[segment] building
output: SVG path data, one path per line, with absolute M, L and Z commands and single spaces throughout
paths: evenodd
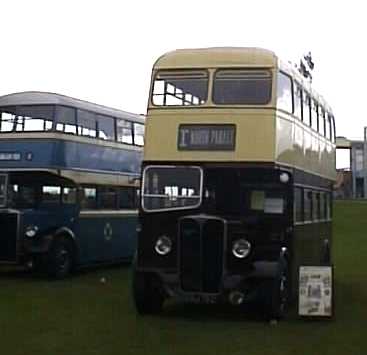
M 344 137 L 337 137 L 337 149 L 348 149 L 350 152 L 349 157 L 350 169 L 339 169 L 337 180 L 335 186 L 335 198 L 367 198 L 367 159 L 364 157 L 367 157 L 367 127 L 364 128 L 364 140 L 350 140 Z

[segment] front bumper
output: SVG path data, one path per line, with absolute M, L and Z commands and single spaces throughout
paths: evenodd
M 222 277 L 220 289 L 218 293 L 194 292 L 182 289 L 180 279 L 179 273 L 173 272 L 165 272 L 162 270 L 157 270 L 153 272 L 159 280 L 167 296 L 184 302 L 195 303 L 229 303 L 231 294 L 238 291 L 243 297 L 243 302 L 250 302 L 260 299 L 264 294 L 268 285 L 268 281 L 274 278 L 278 271 L 278 263 L 275 261 L 259 261 L 253 263 L 252 269 L 241 274 L 226 274 Z

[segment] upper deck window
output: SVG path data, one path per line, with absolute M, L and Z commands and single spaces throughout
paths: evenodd
M 96 137 L 97 133 L 97 117 L 94 113 L 87 111 L 78 109 L 77 111 L 78 133 L 79 135 L 91 137 Z
M 272 81 L 271 72 L 267 70 L 229 70 L 226 69 L 217 71 L 214 78 L 213 95 L 213 99 L 214 103 L 219 104 L 261 105 L 268 104 L 271 98 Z
M 77 134 L 76 121 L 76 109 L 74 108 L 62 106 L 56 106 L 56 130 L 59 131 L 72 134 Z
M 52 130 L 53 124 L 54 108 L 50 105 L 37 105 L 27 106 L 6 107 L 0 108 L 1 121 L 0 119 L 0 132 L 18 132 L 43 131 L 47 131 Z
M 207 100 L 208 88 L 208 73 L 204 71 L 159 71 L 155 77 L 152 96 L 152 104 L 158 106 L 195 106 L 204 104 Z
M 293 107 L 292 86 L 292 78 L 287 75 L 281 72 L 278 72 L 277 83 L 277 107 L 290 113 L 294 112 L 293 111 Z

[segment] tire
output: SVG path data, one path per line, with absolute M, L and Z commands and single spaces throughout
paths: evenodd
M 279 320 L 284 318 L 286 314 L 290 299 L 290 278 L 288 265 L 289 264 L 285 261 L 279 263 L 279 270 L 277 276 L 273 279 L 269 281 L 269 289 L 268 298 L 266 304 L 266 315 L 270 320 L 274 319 Z
M 71 241 L 63 237 L 57 238 L 53 241 L 47 256 L 46 259 L 46 268 L 48 276 L 54 279 L 61 279 L 65 278 L 69 276 L 74 266 L 74 250 Z
M 151 314 L 157 314 L 161 312 L 163 307 L 164 299 L 165 298 L 157 278 L 154 277 L 154 275 L 147 273 L 139 272 L 133 267 L 133 276 L 132 280 L 133 296 L 135 307 L 138 313 L 142 315 Z

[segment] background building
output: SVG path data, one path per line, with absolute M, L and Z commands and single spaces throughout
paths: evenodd
M 349 168 L 337 169 L 337 180 L 334 189 L 336 198 L 367 198 L 367 127 L 364 128 L 364 140 L 350 140 L 344 137 L 337 137 L 337 150 L 344 149 L 349 150 Z

